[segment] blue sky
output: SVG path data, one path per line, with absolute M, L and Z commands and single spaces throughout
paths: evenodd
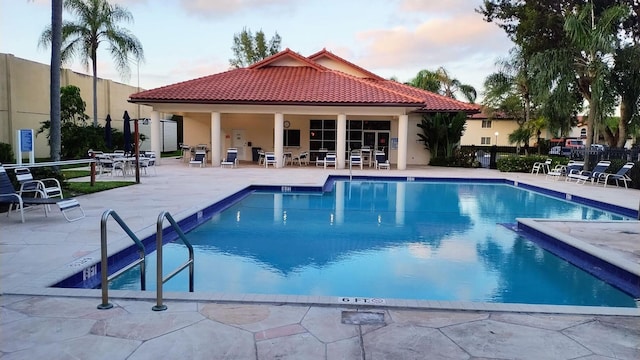
M 238 0 L 111 0 L 126 7 L 133 15 L 135 23 L 122 24 L 138 37 L 144 46 L 145 62 L 139 66 L 140 86 L 147 89 L 166 85 L 228 70 L 233 36 L 245 27 L 255 32 L 261 28 L 269 39 L 276 31 L 282 38 L 282 49 L 287 48 L 307 56 L 324 48 L 385 78 L 395 77 L 400 81 L 408 81 L 421 69 L 434 70 L 443 65 L 453 77 L 476 87 L 480 93 L 485 77 L 496 70 L 495 63 L 498 58 L 505 57 L 512 45 L 502 30 L 494 24 L 487 23 L 473 10 L 481 4 L 479 0 Z M 50 22 L 50 0 L 0 0 L 0 52 L 43 63 L 49 63 L 50 51 L 37 46 L 40 34 Z M 104 44 L 98 56 L 99 76 L 137 86 L 137 64 L 132 64 L 130 78 L 122 78 L 116 71 Z M 80 72 L 88 73 L 77 60 L 65 66 Z M 65 12 L 62 17 L 70 20 L 70 15 Z

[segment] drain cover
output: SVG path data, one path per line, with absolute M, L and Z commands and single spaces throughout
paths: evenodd
M 363 325 L 369 325 L 384 324 L 384 313 L 374 312 L 342 311 L 342 324 Z

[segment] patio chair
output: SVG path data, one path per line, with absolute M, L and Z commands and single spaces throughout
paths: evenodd
M 298 156 L 293 159 L 294 163 L 298 163 L 299 166 L 302 166 L 303 163 L 306 167 L 309 163 L 309 152 L 307 151 L 302 151 Z
M 567 165 L 562 165 L 558 164 L 551 170 L 546 174 L 545 179 L 549 179 L 550 176 L 556 181 L 562 177 L 573 171 L 574 172 L 578 172 L 582 170 L 585 163 L 572 160 L 570 160 Z
M 268 168 L 271 164 L 274 168 L 277 167 L 277 160 L 276 156 L 274 152 L 265 152 L 265 156 L 264 161 L 265 168 Z
M 636 165 L 632 162 L 629 162 L 621 167 L 617 173 L 598 173 L 596 181 L 598 183 L 603 183 L 605 188 L 610 180 L 616 180 L 616 186 L 619 186 L 619 181 L 623 181 L 625 188 L 629 189 L 628 188 L 627 182 L 631 182 L 633 180 L 626 174 Z
M 334 153 L 328 153 L 324 159 L 324 169 L 325 169 L 329 166 L 333 166 L 335 169 L 336 167 L 337 160 L 336 158 L 336 154 Z
M 197 165 L 200 167 L 205 167 L 206 165 L 206 150 L 196 150 L 194 155 L 189 162 L 189 167 L 191 167 L 191 165 Z
M 48 198 L 63 198 L 63 193 L 60 182 L 55 178 L 34 179 L 30 169 L 26 167 L 19 167 L 14 170 L 15 172 L 16 178 L 20 184 L 19 194 L 22 195 L 26 193 L 34 193 L 40 191 Z
M 552 163 L 552 159 L 548 158 L 550 159 L 547 159 L 543 162 L 535 162 L 532 168 L 531 173 L 532 174 L 534 173 L 539 174 L 541 170 L 545 174 L 549 172 L 550 171 L 550 167 Z
M 593 183 L 595 179 L 597 179 L 600 175 L 604 173 L 610 165 L 610 161 L 599 161 L 592 171 L 588 171 L 584 170 L 580 171 L 575 171 L 573 170 L 567 174 L 566 182 L 571 182 L 569 181 L 575 180 L 577 184 L 583 184 L 590 180 Z
M 386 157 L 385 153 L 382 151 L 377 151 L 374 153 L 375 163 L 376 169 L 380 170 L 381 169 L 385 169 L 390 170 L 390 164 Z
M 237 167 L 238 165 L 238 159 L 237 157 L 238 153 L 238 149 L 236 148 L 229 148 L 226 153 L 226 157 L 221 163 L 221 167 L 225 167 L 229 166 L 231 168 Z
M 139 163 L 139 165 L 140 169 L 144 171 L 145 175 L 148 175 L 148 169 L 153 169 L 155 175 L 157 175 L 155 164 L 156 159 L 154 158 L 150 158 L 144 157 L 146 158 L 140 158 Z
M 47 198 L 45 192 L 38 190 L 32 192 L 33 197 L 26 197 L 16 191 L 4 167 L 0 163 L 0 203 L 6 203 L 10 204 L 7 216 L 11 214 L 14 204 L 18 206 L 14 209 L 20 211 L 21 215 L 21 221 L 25 223 L 24 214 L 25 205 L 42 205 L 45 213 L 45 217 L 48 216 L 48 205 L 56 204 L 68 222 L 79 220 L 85 217 L 84 211 L 78 201 L 72 198 L 67 199 L 57 198 Z M 72 217 L 68 213 L 75 210 L 81 213 Z
M 355 166 L 359 166 L 361 170 L 363 167 L 362 155 L 358 152 L 352 152 L 350 156 L 350 161 L 349 159 L 350 164 L 350 168 L 352 168 Z

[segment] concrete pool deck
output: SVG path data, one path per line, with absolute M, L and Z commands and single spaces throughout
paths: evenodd
M 640 310 L 618 308 L 431 302 L 391 301 L 385 306 L 350 305 L 333 298 L 247 295 L 236 296 L 165 293 L 167 312 L 152 312 L 156 292 L 110 291 L 113 310 L 96 310 L 100 300 L 100 290 L 56 289 L 47 287 L 99 259 L 101 215 L 107 209 L 114 209 L 140 238 L 153 234 L 158 213 L 166 209 L 178 220 L 251 184 L 306 185 L 321 186 L 330 174 L 349 175 L 349 170 L 326 170 L 314 167 L 267 169 L 243 164 L 237 169 L 189 167 L 178 159 L 163 159 L 155 175 L 142 177 L 139 185 L 78 197 L 88 217 L 68 224 L 56 208 L 46 219 L 41 210 L 25 212 L 26 221 L 23 225 L 16 214 L 0 217 L 0 359 L 60 358 L 107 359 L 185 358 L 271 359 L 470 358 L 634 359 L 640 357 Z M 353 175 L 465 178 L 504 178 L 634 210 L 638 209 L 640 198 L 639 190 L 549 181 L 542 175 L 501 173 L 493 170 L 417 167 L 402 171 L 353 170 Z M 640 223 L 553 221 L 547 223 L 548 228 L 597 247 L 605 254 L 637 265 L 640 261 Z M 108 230 L 110 254 L 130 245 L 124 232 L 111 221 Z M 344 324 L 346 311 L 361 311 L 364 324 Z M 371 312 L 383 314 L 383 323 L 366 324 Z

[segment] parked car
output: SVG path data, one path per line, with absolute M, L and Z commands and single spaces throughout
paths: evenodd
M 608 149 L 608 146 L 600 144 L 591 144 L 591 150 L 595 150 L 601 152 L 602 152 Z

